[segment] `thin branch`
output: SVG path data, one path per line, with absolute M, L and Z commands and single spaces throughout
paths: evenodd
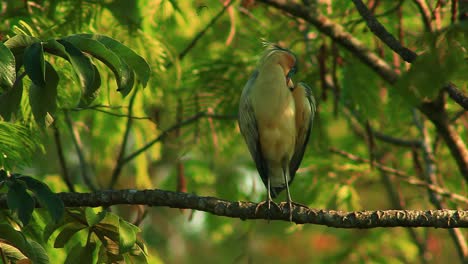
M 368 26 L 373 33 L 380 39 L 391 49 L 402 57 L 406 61 L 411 63 L 417 58 L 417 54 L 405 47 L 401 45 L 401 44 L 392 34 L 388 32 L 385 28 L 375 17 L 361 0 L 352 0 L 361 16 L 365 19 Z
M 435 102 L 428 102 L 422 104 L 419 108 L 432 122 L 435 126 L 437 130 L 440 135 L 444 140 L 448 147 L 459 168 L 460 172 L 468 183 L 468 150 L 465 143 L 456 130 L 450 123 L 450 121 L 444 106 L 439 103 Z
M 83 180 L 87 187 L 93 191 L 97 190 L 88 172 L 88 167 L 86 161 L 86 160 L 82 151 L 76 135 L 75 132 L 69 113 L 66 110 L 64 111 L 65 121 L 69 130 L 70 135 L 77 154 L 81 169 L 81 172 Z
M 421 145 L 419 141 L 415 140 L 407 139 L 403 139 L 387 135 L 383 133 L 373 130 L 372 131 L 375 138 L 384 142 L 399 146 L 406 147 L 415 148 L 419 148 Z
M 416 126 L 421 134 L 422 138 L 422 148 L 423 158 L 425 165 L 424 173 L 426 180 L 429 184 L 435 184 L 437 179 L 436 172 L 435 158 L 432 151 L 430 139 L 426 128 L 423 121 L 418 115 L 418 114 L 414 109 L 413 113 L 414 119 Z M 454 243 L 462 263 L 466 263 L 468 260 L 468 247 L 465 239 L 463 233 L 458 229 L 450 229 L 449 233 Z M 447 206 L 445 204 L 442 200 L 434 191 L 428 189 L 430 200 L 433 205 L 439 210 Z
M 374 161 L 373 166 L 377 169 L 383 172 L 391 174 L 397 176 L 404 181 L 412 185 L 424 187 L 428 189 L 452 200 L 468 204 L 468 198 L 462 195 L 456 194 L 433 184 L 430 184 L 415 177 L 411 176 L 405 172 L 383 165 Z M 334 148 L 328 149 L 333 153 L 334 153 L 347 158 L 353 161 L 362 163 L 369 164 L 369 160 L 347 152 L 345 151 Z
M 144 146 L 121 160 L 122 166 L 144 152 L 155 144 L 165 138 L 169 133 L 194 122 L 201 118 L 210 118 L 222 120 L 232 120 L 238 117 L 234 115 L 225 115 L 209 114 L 205 112 L 200 112 L 181 122 L 176 124 L 161 132 L 159 136 L 152 140 Z
M 54 133 L 54 138 L 56 145 L 57 150 L 57 154 L 59 158 L 59 162 L 62 170 L 62 175 L 65 182 L 67 186 L 69 191 L 74 192 L 75 192 L 75 190 L 71 179 L 67 167 L 64 154 L 63 152 L 63 148 L 60 136 L 60 132 L 58 128 L 56 123 L 54 122 L 52 125 Z
M 112 116 L 129 118 L 139 120 L 151 120 L 151 118 L 146 116 L 141 117 L 135 116 L 129 116 L 128 114 L 124 114 L 116 113 L 109 111 L 100 109 L 96 107 L 91 107 L 93 108 L 74 108 L 69 110 L 73 111 L 92 110 L 99 112 L 101 112 Z
M 443 88 L 446 90 L 450 97 L 451 98 L 466 110 L 468 110 L 468 96 L 465 94 L 453 84 L 451 83 L 450 83 Z
M 424 165 L 424 170 L 423 170 L 426 181 L 429 184 L 436 184 L 437 180 L 435 160 L 433 151 L 427 129 L 423 121 L 416 110 L 413 110 L 413 119 L 415 124 L 421 135 L 422 140 L 421 141 L 421 146 L 423 157 Z M 429 189 L 428 189 L 430 200 L 433 205 L 438 209 L 442 209 L 442 202 L 439 196 Z
M 286 12 L 293 16 L 301 18 L 315 26 L 320 31 L 331 38 L 339 44 L 347 49 L 357 56 L 360 60 L 378 73 L 386 81 L 391 84 L 394 84 L 397 80 L 399 76 L 388 63 L 373 52 L 363 43 L 351 34 L 345 30 L 342 26 L 319 13 L 311 13 L 302 5 L 297 4 L 284 0 L 258 0 L 258 1 L 277 8 Z
M 178 59 L 181 60 L 185 57 L 192 48 L 194 48 L 197 43 L 206 33 L 217 21 L 226 11 L 234 1 L 235 0 L 231 0 L 223 6 L 222 10 L 214 17 L 212 19 L 192 40 L 178 55 Z M 166 68 L 168 68 L 172 66 L 172 62 L 169 62 L 166 66 Z
M 385 172 L 381 170 L 380 172 L 382 181 L 385 188 L 392 204 L 392 209 L 403 210 L 404 208 L 404 202 L 403 198 L 399 195 L 393 182 L 390 176 Z M 430 262 L 430 253 L 423 238 L 417 233 L 415 229 L 407 228 L 406 230 L 418 248 L 419 254 L 420 259 L 423 264 Z
M 432 17 L 430 9 L 427 4 L 425 0 L 413 0 L 414 4 L 415 3 L 419 10 L 422 17 L 422 20 L 425 27 L 425 30 L 428 32 L 432 32 L 431 17 Z
M 120 148 L 119 154 L 116 163 L 116 165 L 112 173 L 111 181 L 110 182 L 108 188 L 111 189 L 115 186 L 122 170 L 124 165 L 125 164 L 121 161 L 124 159 L 125 151 L 126 150 L 128 141 L 133 120 L 131 117 L 133 112 L 133 107 L 134 103 L 138 90 L 136 89 L 133 93 L 130 99 L 128 111 L 128 117 L 124 134 Z
M 138 204 L 152 206 L 158 206 L 185 209 L 192 209 L 207 212 L 215 215 L 243 219 L 265 219 L 289 221 L 289 208 L 287 202 L 279 203 L 280 208 L 272 207 L 268 217 L 267 206 L 260 206 L 256 214 L 257 203 L 238 201 L 234 202 L 211 197 L 198 196 L 193 194 L 160 190 L 155 190 L 108 190 L 89 193 L 58 193 L 66 207 L 94 207 L 118 205 L 134 205 Z M 421 227 L 452 228 L 461 227 L 468 228 L 468 210 L 386 210 L 345 212 L 341 211 L 312 209 L 306 207 L 293 205 L 292 222 L 299 224 L 314 224 L 340 228 L 365 228 L 388 227 Z M 6 194 L 0 194 L 0 208 L 8 208 Z
M 375 18 L 382 17 L 386 16 L 396 11 L 401 7 L 404 2 L 404 0 L 399 0 L 399 2 L 393 7 L 379 14 L 375 14 L 374 16 Z M 355 25 L 356 24 L 363 22 L 365 22 L 365 19 L 361 18 L 351 20 L 346 22 L 345 25 L 347 26 L 353 24 Z

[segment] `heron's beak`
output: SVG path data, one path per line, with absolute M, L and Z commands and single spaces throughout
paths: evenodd
M 290 77 L 286 77 L 286 84 L 288 88 L 292 91 L 294 88 L 294 84 L 291 78 Z

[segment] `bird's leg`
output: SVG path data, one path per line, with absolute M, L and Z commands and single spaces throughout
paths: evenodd
M 266 204 L 268 205 L 268 209 L 267 214 L 268 220 L 270 220 L 270 215 L 271 203 L 273 203 L 281 212 L 281 208 L 273 201 L 271 197 L 270 186 L 270 179 L 268 176 L 267 187 L 267 199 L 268 200 L 260 202 L 256 207 L 255 212 L 256 215 L 258 213 L 258 209 Z
M 287 196 L 287 200 L 289 208 L 289 220 L 292 221 L 292 201 L 289 189 L 289 185 L 288 181 L 287 172 L 288 168 L 284 166 L 283 167 L 283 173 L 284 179 L 286 186 Z

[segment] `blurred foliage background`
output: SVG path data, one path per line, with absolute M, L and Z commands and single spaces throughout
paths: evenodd
M 293 81 L 303 81 L 312 86 L 319 106 L 308 149 L 291 190 L 294 200 L 314 208 L 344 210 L 433 209 L 427 189 L 378 170 L 367 162 L 356 162 L 332 152 L 330 148 L 341 150 L 396 168 L 424 181 L 425 161 L 421 148 L 393 144 L 384 139 L 388 137 L 418 142 L 424 138 L 417 124 L 422 123 L 433 148 L 437 175 L 437 185 L 465 197 L 468 192 L 467 186 L 450 152 L 433 127 L 414 107 L 421 101 L 434 98 L 445 81 L 450 80 L 466 92 L 465 60 L 448 59 L 466 57 L 463 30 L 454 29 L 451 1 L 393 1 L 369 0 L 366 4 L 391 33 L 405 45 L 419 54 L 428 54 L 426 59 L 412 68 L 380 42 L 368 28 L 351 1 L 304 1 L 303 5 L 332 19 L 404 75 L 395 86 L 389 85 L 355 56 L 306 22 L 258 1 L 176 0 L 102 0 L 0 1 L 0 39 L 4 41 L 16 34 L 25 34 L 44 39 L 55 38 L 83 32 L 104 34 L 122 42 L 148 61 L 152 69 L 150 81 L 145 90 L 140 87 L 123 99 L 117 92 L 113 74 L 102 64 L 97 64 L 102 76 L 102 86 L 98 97 L 89 108 L 76 108 L 80 92 L 69 66 L 59 59 L 53 63 L 60 68 L 58 106 L 53 125 L 43 130 L 31 122 L 31 111 L 24 99 L 12 133 L 0 127 L 0 137 L 17 143 L 0 148 L 3 153 L 17 153 L 0 158 L 2 168 L 40 178 L 56 192 L 71 191 L 65 183 L 57 152 L 57 136 L 60 140 L 72 186 L 78 191 L 113 188 L 175 190 L 232 200 L 262 201 L 267 194 L 238 129 L 236 118 L 239 97 L 263 49 L 262 39 L 292 49 L 299 59 L 299 70 Z M 150 263 L 330 263 L 441 263 L 459 258 L 448 230 L 426 229 L 381 228 L 369 230 L 345 230 L 312 225 L 296 225 L 284 222 L 248 221 L 214 216 L 203 212 L 138 206 L 114 206 L 111 211 L 142 228 L 140 235 L 148 247 Z M 111 184 L 125 132 L 129 126 L 129 138 L 124 152 L 133 153 L 168 129 L 200 113 L 210 114 L 171 131 L 166 137 L 124 166 L 115 183 Z M 449 98 L 445 105 L 456 131 L 466 143 L 468 115 Z M 430 22 L 436 33 L 426 32 L 417 2 L 425 2 L 431 13 Z M 67 249 L 54 249 L 50 241 L 42 241 L 51 259 L 65 259 Z M 466 203 L 444 197 L 447 208 L 467 208 Z M 36 225 L 44 224 L 36 214 Z M 75 239 L 86 240 L 84 233 Z M 442 50 L 452 54 L 441 57 Z M 283 193 L 277 201 L 286 200 Z M 91 179 L 84 181 L 84 173 Z

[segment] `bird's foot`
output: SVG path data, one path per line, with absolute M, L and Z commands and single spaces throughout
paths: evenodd
M 303 204 L 302 204 L 295 202 L 291 201 L 293 200 L 288 200 L 287 202 L 289 210 L 289 221 L 292 222 L 293 205 L 300 207 L 302 207 L 309 208 L 309 207 Z
M 282 211 L 281 210 L 280 206 L 278 204 L 271 200 L 265 200 L 267 201 L 263 201 L 257 204 L 255 211 L 255 214 L 257 214 L 260 207 L 267 205 L 268 207 L 267 214 L 268 220 L 270 220 L 270 216 L 271 204 L 272 204 L 278 208 L 278 210 Z

